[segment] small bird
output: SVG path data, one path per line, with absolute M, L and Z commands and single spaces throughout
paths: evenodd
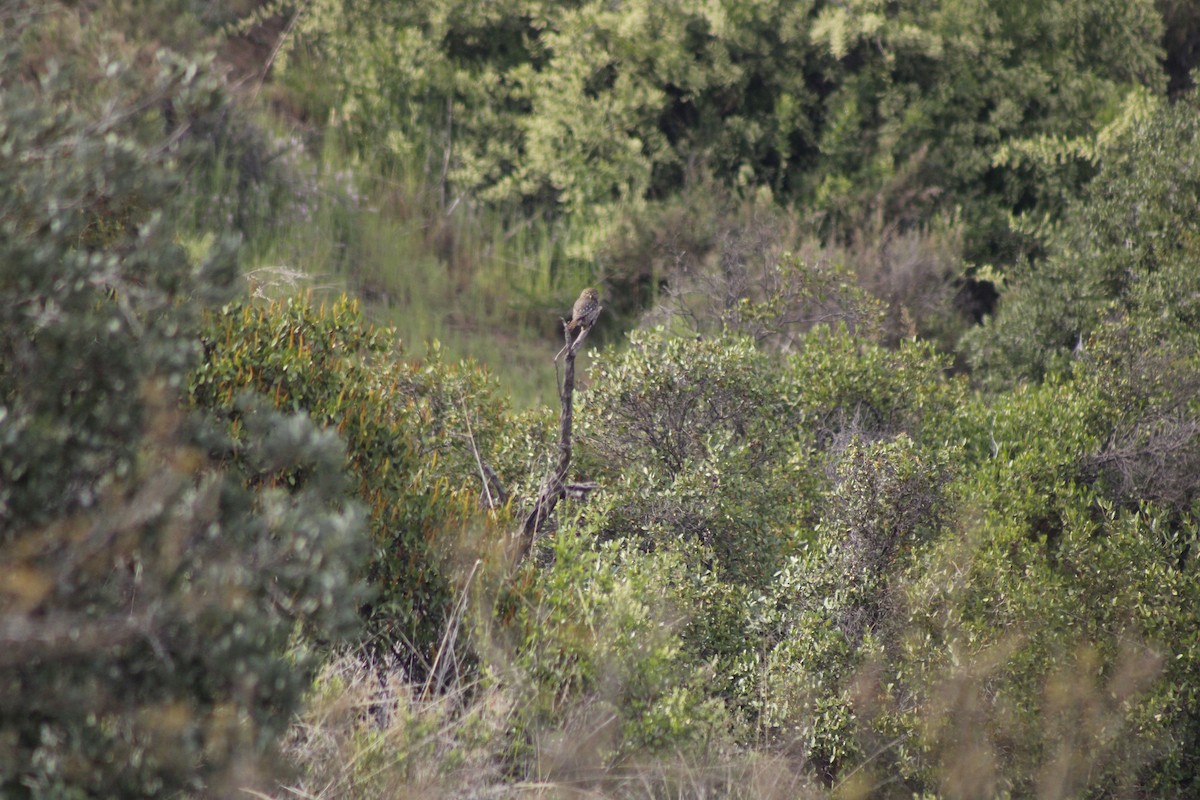
M 590 287 L 583 290 L 574 304 L 571 319 L 567 324 L 567 333 L 577 334 L 584 329 L 590 329 L 595 323 L 601 309 L 598 291 Z
M 583 290 L 574 304 L 570 321 L 566 322 L 565 331 L 569 341 L 555 356 L 555 361 L 571 347 L 578 343 L 579 338 L 594 325 L 602 308 L 597 290 L 589 287 Z

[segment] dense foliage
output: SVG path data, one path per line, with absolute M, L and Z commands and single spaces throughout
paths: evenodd
M 368 325 L 356 304 L 344 299 L 326 307 L 301 297 L 291 301 L 262 304 L 242 302 L 213 311 L 201 336 L 205 357 L 191 377 L 191 403 L 219 414 L 237 447 L 252 443 L 254 432 L 247 429 L 246 413 L 256 398 L 283 411 L 302 412 L 319 425 L 336 431 L 346 446 L 345 467 L 367 509 L 374 549 L 365 575 L 376 592 L 365 609 L 372 633 L 385 650 L 401 643 L 410 654 L 414 671 L 422 674 L 435 657 L 436 646 L 450 610 L 454 531 L 479 512 L 483 490 L 475 453 L 495 462 L 498 455 L 496 439 L 507 416 L 478 368 L 442 365 L 436 354 L 422 363 L 398 359 L 393 332 Z M 306 486 L 313 477 L 307 470 L 281 472 L 272 482 L 293 490 Z
M 1193 212 L 1200 185 L 1198 106 L 1194 95 L 1156 109 L 1136 121 L 1104 149 L 1104 168 L 1079 200 L 1070 204 L 1063 223 L 1052 235 L 1049 255 L 1021 271 L 995 324 L 975 330 L 969 340 L 977 367 L 993 380 L 1041 379 L 1048 374 L 1069 372 L 1072 354 L 1088 350 L 1092 337 L 1113 326 L 1135 328 L 1158 343 L 1181 340 L 1190 346 L 1197 326 L 1198 222 Z
M 373 798 L 588 793 L 603 797 L 1166 798 L 1195 796 L 1200 765 L 1200 318 L 1200 105 L 1186 78 L 1200 48 L 1200 16 L 1170 0 L 614 2 L 385 3 L 374 0 L 40 3 L 0 0 L 0 709 L 0 795 L 22 798 L 281 796 Z M 598 277 L 606 312 L 577 363 L 573 439 L 557 443 L 554 403 L 516 413 L 481 366 L 405 342 L 375 315 L 421 316 L 435 291 L 484 298 L 446 321 L 509 356 L 522 334 L 495 325 L 507 312 L 553 330 L 567 282 Z M 569 485 L 524 561 L 512 562 L 519 525 L 564 446 L 571 449 Z M 321 275 L 370 276 L 367 303 L 318 287 L 280 293 L 278 284 L 317 281 L 271 259 L 318 244 Z M 550 252 L 537 278 L 517 277 L 524 264 L 475 273 L 459 239 L 469 235 L 497 260 Z M 226 93 L 229 86 L 308 131 L 273 139 Z M 546 376 L 557 344 L 533 336 Z M 563 251 L 588 272 L 560 270 Z
M 923 222 L 933 209 L 963 209 L 972 224 L 979 254 L 1012 256 L 1004 239 L 1005 213 L 1053 212 L 1061 191 L 1071 191 L 1090 175 L 1091 163 L 1074 157 L 1050 165 L 1024 154 L 1043 140 L 1086 141 L 1105 126 L 1140 85 L 1159 92 L 1164 82 L 1157 63 L 1163 24 L 1152 2 L 958 3 L 946 8 L 919 2 L 630 2 L 583 2 L 427 3 L 411 7 L 365 0 L 327 0 L 304 10 L 299 26 L 300 40 L 326 53 L 344 98 L 329 110 L 363 148 L 378 148 L 437 173 L 458 194 L 596 217 L 616 203 L 638 204 L 676 192 L 700 169 L 730 186 L 761 187 L 824 215 L 828 231 L 848 237 L 870 206 L 902 225 Z
M 0 793 L 9 798 L 152 797 L 251 783 L 300 703 L 313 660 L 286 650 L 297 625 L 330 639 L 353 631 L 361 524 L 342 477 L 340 441 L 302 417 L 247 408 L 248 439 L 239 470 L 230 472 L 211 456 L 227 446 L 215 430 L 182 410 L 183 389 L 199 353 L 196 308 L 229 292 L 236 268 L 231 244 L 213 244 L 205 258 L 192 257 L 176 240 L 171 212 L 187 147 L 161 113 L 163 102 L 196 119 L 219 113 L 225 100 L 211 73 L 164 50 L 146 71 L 105 55 L 118 42 L 72 26 L 69 14 L 44 18 L 8 4 L 0 86 L 0 481 Z M 312 474 L 303 492 L 283 492 L 261 486 L 260 476 L 285 466 Z M 76 48 L 47 59 L 39 47 L 48 39 Z M 81 103 L 77 87 L 99 76 L 96 92 Z

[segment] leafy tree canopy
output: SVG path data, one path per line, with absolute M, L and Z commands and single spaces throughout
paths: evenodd
M 1091 175 L 1086 159 L 1046 166 L 1003 155 L 1004 149 L 1050 137 L 1086 141 L 1109 121 L 1126 96 L 1144 86 L 1160 94 L 1165 84 L 1159 64 L 1162 21 L 1151 0 L 921 3 L 876 0 L 737 3 L 609 2 L 552 3 L 522 0 L 485 5 L 447 1 L 403 7 L 364 0 L 323 0 L 302 13 L 299 38 L 323 50 L 346 99 L 329 111 L 363 148 L 381 145 L 404 163 L 423 164 L 458 194 L 546 213 L 596 214 L 615 203 L 641 203 L 676 191 L 702 168 L 732 187 L 768 187 L 780 201 L 796 202 L 824 217 L 828 233 L 847 237 L 868 205 L 905 224 L 925 222 L 935 210 L 963 208 L 973 229 L 972 256 L 1011 259 L 1014 253 L 1005 214 L 1040 209 L 1048 202 L 1046 180 L 1076 188 Z

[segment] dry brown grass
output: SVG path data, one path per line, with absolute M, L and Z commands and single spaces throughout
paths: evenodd
M 271 795 L 276 800 L 300 798 L 307 800 L 404 800 L 422 798 L 564 798 L 661 799 L 745 798 L 749 800 L 787 800 L 822 797 L 826 794 L 792 761 L 777 753 L 747 752 L 713 763 L 698 763 L 670 754 L 612 762 L 603 756 L 607 722 L 594 706 L 583 703 L 561 726 L 534 736 L 531 774 L 519 774 L 506 757 L 517 695 L 503 687 L 468 682 L 437 693 L 430 685 L 411 683 L 396 664 L 372 662 L 359 654 L 346 654 L 330 660 L 319 677 L 305 713 L 296 721 L 285 743 L 284 754 L 296 767 L 296 776 Z

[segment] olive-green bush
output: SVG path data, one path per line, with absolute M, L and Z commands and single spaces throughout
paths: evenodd
M 1089 351 L 1090 339 L 1109 323 L 1144 330 L 1149 342 L 1184 336 L 1192 347 L 1199 313 L 1196 286 L 1200 256 L 1197 240 L 1200 211 L 1200 125 L 1197 121 L 1200 104 L 1194 92 L 1169 105 L 1163 104 L 1135 121 L 1101 153 L 1101 170 L 1081 199 L 1070 204 L 1060 227 L 1050 237 L 1048 256 L 1018 272 L 1012 288 L 1006 292 L 994 321 L 969 332 L 962 345 L 981 380 L 997 387 L 1069 372 L 1073 358 Z
M 481 512 L 485 491 L 476 457 L 507 472 L 500 460 L 506 451 L 500 437 L 508 420 L 506 410 L 483 371 L 472 365 L 446 365 L 434 350 L 427 359 L 404 360 L 393 331 L 368 324 L 357 303 L 343 297 L 327 304 L 305 296 L 271 302 L 238 301 L 208 315 L 202 336 L 205 358 L 189 379 L 192 403 L 219 416 L 236 443 L 245 439 L 243 401 L 250 395 L 280 410 L 305 413 L 321 427 L 336 431 L 346 444 L 345 465 L 354 483 L 355 493 L 369 513 L 373 553 L 365 575 L 375 594 L 364 610 L 372 634 L 384 650 L 396 647 L 406 653 L 406 665 L 419 675 L 433 662 L 451 604 L 451 578 L 457 568 L 454 543 L 461 527 Z M 288 487 L 304 486 L 309 476 L 302 471 L 279 473 L 271 483 Z
M 794 545 L 789 521 L 804 501 L 796 490 L 807 482 L 789 459 L 791 445 L 799 435 L 785 387 L 768 356 L 756 350 L 748 339 L 723 337 L 702 340 L 665 337 L 661 332 L 632 335 L 629 350 L 599 360 L 591 375 L 592 388 L 581 398 L 577 469 L 590 478 L 599 479 L 605 489 L 589 510 L 589 523 L 605 538 L 633 538 L 647 547 L 684 548 L 698 558 L 704 551 L 717 560 L 726 580 L 765 584 Z
M 690 617 L 700 612 L 696 578 L 684 560 L 669 550 L 647 555 L 629 540 L 597 544 L 591 537 L 561 530 L 549 546 L 552 557 L 543 569 L 528 564 L 509 595 L 500 599 L 505 623 L 493 630 L 496 640 L 508 644 L 485 665 L 489 683 L 507 688 L 515 708 L 509 757 L 519 774 L 530 779 L 560 779 L 593 774 L 622 761 L 655 754 L 687 753 L 694 757 L 722 752 L 732 744 L 733 723 L 721 698 L 707 690 L 713 667 L 686 647 L 682 633 Z
M 1149 790 L 1157 796 L 1188 796 L 1196 749 L 1194 609 L 1199 590 L 1192 551 L 1197 523 L 1191 513 L 1144 499 L 1132 504 L 1091 467 L 1124 421 L 1123 407 L 1112 402 L 1112 372 L 1052 383 L 991 399 L 967 399 L 947 426 L 949 450 L 930 452 L 905 436 L 867 446 L 855 440 L 843 451 L 816 545 L 781 572 L 759 619 L 777 645 L 770 651 L 761 696 L 771 731 L 783 745 L 799 749 L 833 781 L 856 774 L 864 786 L 895 782 L 887 797 L 929 792 L 955 797 L 1034 796 L 1126 796 Z
M 430 175 L 448 198 L 464 195 L 540 213 L 566 212 L 603 221 L 619 203 L 641 204 L 673 194 L 703 169 L 731 188 L 763 187 L 782 201 L 800 201 L 821 215 L 827 231 L 846 238 L 875 212 L 904 227 L 929 221 L 933 210 L 963 210 L 971 229 L 970 258 L 1011 260 L 1014 246 L 1005 215 L 1009 212 L 1057 213 L 1061 192 L 1072 193 L 1092 175 L 1091 163 L 1075 156 L 1049 163 L 1020 156 L 1044 140 L 1090 141 L 1127 96 L 1142 87 L 1159 94 L 1167 84 L 1158 61 L 1163 21 L 1153 1 L 1033 3 L 973 2 L 947 7 L 877 0 L 736 3 L 626 2 L 618 10 L 607 3 L 502 2 L 480 6 L 455 0 L 406 7 L 366 0 L 324 0 L 305 7 L 294 40 L 322 52 L 344 98 L 330 112 L 361 149 L 382 150 Z
M 921 698 L 905 713 L 927 732 L 913 743 L 932 752 L 936 780 L 973 796 L 995 793 L 1109 796 L 1149 791 L 1157 796 L 1186 796 L 1194 776 L 1196 729 L 1194 606 L 1199 586 L 1189 543 L 1195 539 L 1195 518 L 1145 500 L 1123 508 L 1110 498 L 1104 482 L 1093 482 L 1088 464 L 1122 420 L 1122 409 L 1107 403 L 1097 383 L 1081 379 L 1069 385 L 1053 384 L 999 399 L 986 411 L 992 448 L 965 464 L 949 493 L 966 524 L 961 535 L 944 537 L 908 580 L 906 624 L 912 627 L 898 677 Z M 954 742 L 954 731 L 969 716 L 975 729 L 970 742 Z M 957 763 L 969 757 L 978 764 L 974 773 Z
M 221 114 L 227 103 L 210 71 L 164 50 L 139 67 L 116 58 L 123 42 L 82 25 L 78 16 L 60 6 L 5 3 L 0 80 L 0 642 L 0 795 L 18 798 L 162 797 L 186 792 L 226 794 L 236 786 L 264 785 L 278 741 L 311 678 L 312 656 L 291 646 L 301 627 L 328 642 L 353 630 L 360 593 L 352 577 L 362 556 L 361 519 L 344 490 L 341 443 L 302 417 L 247 409 L 242 468 L 232 472 L 208 454 L 224 445 L 216 431 L 182 408 L 188 372 L 198 358 L 198 310 L 229 293 L 236 268 L 234 243 L 218 242 L 196 259 L 176 240 L 177 193 L 194 152 L 165 125 L 163 103 L 198 119 Z M 293 494 L 263 487 L 257 476 L 283 467 L 312 475 L 304 490 Z

